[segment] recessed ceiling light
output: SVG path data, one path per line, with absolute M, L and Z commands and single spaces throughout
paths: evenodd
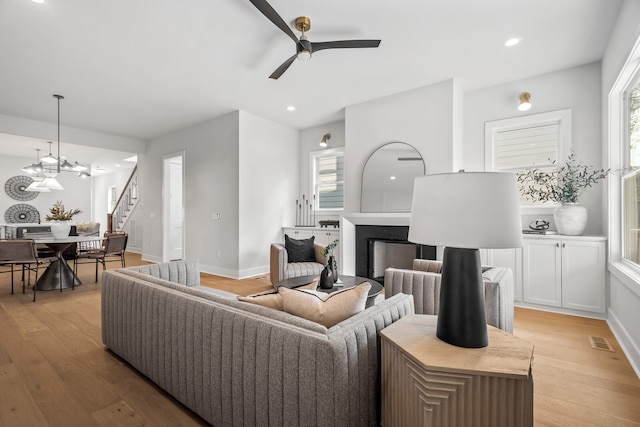
M 286 110 L 289 111 L 293 111 L 297 108 L 294 106 L 290 105 L 286 107 Z
M 32 2 L 42 4 L 46 1 L 44 0 L 32 0 Z
M 115 164 L 115 167 L 120 167 L 120 164 Z
M 511 38 L 505 41 L 503 45 L 506 47 L 512 47 L 520 43 L 521 39 L 519 38 L 513 37 L 515 38 Z
M 394 176 L 390 176 L 390 180 L 394 180 L 397 178 Z

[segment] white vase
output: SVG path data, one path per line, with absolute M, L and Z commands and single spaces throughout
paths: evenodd
M 554 211 L 554 220 L 558 233 L 564 235 L 581 235 L 586 226 L 587 220 L 587 208 L 577 203 L 566 203 L 557 206 Z
M 52 235 L 56 239 L 63 239 L 69 236 L 71 225 L 69 222 L 63 221 L 54 221 L 56 222 L 51 222 L 50 226 Z

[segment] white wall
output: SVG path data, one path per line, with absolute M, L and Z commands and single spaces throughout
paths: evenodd
M 5 222 L 4 214 L 10 206 L 17 204 L 27 204 L 36 208 L 40 215 L 41 222 L 46 223 L 45 216 L 50 213 L 50 209 L 56 201 L 62 201 L 67 211 L 78 208 L 83 212 L 73 217 L 73 221 L 90 221 L 92 217 L 91 190 L 91 180 L 78 178 L 76 173 L 62 172 L 56 178 L 65 190 L 53 191 L 46 193 L 39 193 L 35 199 L 28 201 L 22 201 L 11 199 L 4 189 L 4 185 L 9 178 L 20 175 L 26 176 L 30 175 L 21 170 L 22 167 L 33 163 L 34 158 L 28 158 L 5 156 L 0 156 L 0 183 L 3 187 L 0 191 L 0 224 Z
M 636 372 L 640 377 L 640 295 L 638 291 L 640 285 L 629 276 L 625 276 L 618 269 L 609 267 L 609 289 L 610 293 L 608 315 L 608 322 L 629 359 L 634 366 Z M 615 27 L 606 49 L 602 62 L 602 121 L 603 125 L 602 138 L 604 142 L 602 148 L 605 164 L 609 161 L 607 144 L 609 132 L 608 119 L 608 96 L 624 64 L 636 41 L 640 36 L 640 1 L 626 0 L 621 9 Z M 603 210 L 607 210 L 607 198 L 603 203 Z M 619 141 L 612 141 L 615 145 Z
M 144 187 L 143 219 L 144 223 L 144 258 L 156 261 L 162 260 L 162 156 L 185 150 L 185 258 L 199 258 L 202 271 L 233 278 L 266 273 L 268 269 L 269 244 L 277 239 L 281 226 L 292 221 L 293 211 L 288 212 L 289 204 L 293 205 L 297 188 L 298 131 L 293 130 L 247 113 L 237 111 L 150 141 L 148 151 L 138 166 L 142 169 Z M 220 213 L 220 220 L 215 219 L 216 213 Z
M 457 103 L 460 99 L 459 90 L 453 80 L 447 80 L 439 83 L 355 105 L 346 107 L 345 118 L 345 212 L 360 212 L 360 193 L 362 169 L 369 155 L 383 144 L 396 141 L 408 143 L 417 149 L 424 159 L 427 173 L 450 172 L 462 163 L 460 145 L 462 136 L 458 130 L 462 127 L 460 109 Z
M 312 183 L 310 157 L 311 153 L 324 150 L 319 144 L 323 136 L 327 133 L 331 134 L 327 149 L 345 147 L 345 121 L 338 121 L 307 129 L 300 131 L 299 144 L 299 156 L 298 160 L 299 170 L 299 189 L 296 195 L 296 199 L 300 199 L 303 194 L 307 195 L 311 194 L 311 181 Z M 316 214 L 316 222 L 327 219 L 335 220 L 339 219 L 339 213 L 333 214 Z M 295 213 L 293 217 L 287 225 L 291 226 L 295 224 Z M 292 211 L 295 211 L 294 206 L 296 202 L 292 202 Z
M 485 122 L 523 116 L 564 109 L 572 109 L 572 146 L 578 160 L 598 168 L 602 167 L 601 110 L 602 101 L 600 88 L 601 76 L 599 62 L 582 66 L 465 93 L 464 102 L 464 169 L 471 171 L 485 171 Z M 588 208 L 588 222 L 584 234 L 605 235 L 602 213 L 603 193 L 606 186 L 601 184 L 584 192 L 579 201 Z M 532 107 L 528 112 L 521 112 L 516 108 L 519 104 L 518 95 L 525 91 L 530 92 Z M 527 218 L 523 222 L 527 225 L 531 220 Z M 553 216 L 549 215 L 547 219 L 553 221 Z
M 185 174 L 185 258 L 199 258 L 202 270 L 233 277 L 238 267 L 238 131 L 239 113 L 235 112 L 152 140 L 149 144 L 147 152 L 140 164 L 144 186 L 142 211 L 144 224 L 143 233 L 144 250 L 143 258 L 161 262 L 163 245 L 162 198 L 162 186 L 163 156 L 185 150 L 184 170 Z M 220 220 L 212 220 L 212 214 L 218 212 L 222 215 Z
M 240 112 L 239 135 L 239 256 L 238 273 L 240 278 L 264 273 L 269 270 L 269 248 L 271 243 L 281 241 L 282 225 L 292 225 L 295 219 L 293 206 L 297 197 L 298 187 L 297 179 L 298 173 L 299 131 L 290 128 L 245 112 Z

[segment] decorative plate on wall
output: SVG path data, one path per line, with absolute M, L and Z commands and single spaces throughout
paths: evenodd
M 40 223 L 40 216 L 38 210 L 34 206 L 27 204 L 16 204 L 9 207 L 5 212 L 4 218 L 6 223 Z
M 15 176 L 8 179 L 5 184 L 5 191 L 12 199 L 22 201 L 27 201 L 35 199 L 39 193 L 34 191 L 26 191 L 26 189 L 33 181 L 32 177 L 26 176 L 21 175 L 19 176 Z

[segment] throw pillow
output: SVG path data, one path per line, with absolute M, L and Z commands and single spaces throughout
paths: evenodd
M 289 263 L 300 262 L 315 262 L 314 236 L 308 239 L 293 239 L 285 234 L 285 248 L 287 252 Z
M 247 302 L 275 309 L 283 312 L 283 306 L 282 297 L 277 289 L 269 292 L 258 293 L 246 296 L 238 296 L 237 300 Z M 316 279 L 308 284 L 297 287 L 296 289 L 310 290 L 315 291 L 317 288 L 319 279 Z
M 368 294 L 371 286 L 367 281 L 354 287 L 335 292 L 328 294 L 310 290 L 303 290 L 299 288 L 293 289 L 281 288 L 280 293 L 282 297 L 283 307 L 285 312 L 319 323 L 329 328 L 340 322 L 365 309 Z

